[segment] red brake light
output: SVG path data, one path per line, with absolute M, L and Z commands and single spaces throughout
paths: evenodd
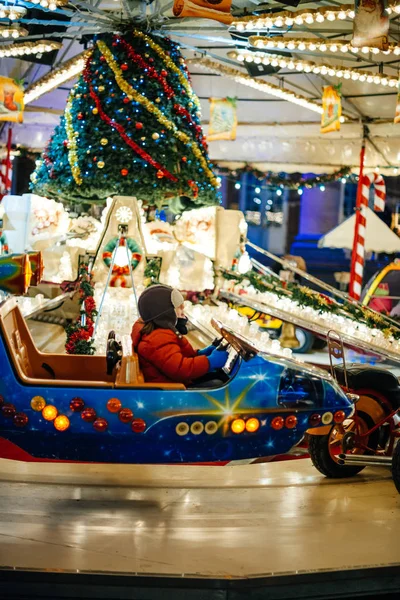
M 286 418 L 285 423 L 286 428 L 292 429 L 296 427 L 298 420 L 296 416 L 295 415 L 291 415 Z
M 309 424 L 314 427 L 319 425 L 321 421 L 321 415 L 316 413 L 309 417 Z
M 284 426 L 285 422 L 283 418 L 280 416 L 276 416 L 271 422 L 271 427 L 275 430 L 281 430 Z
M 342 423 L 345 419 L 346 418 L 346 414 L 341 410 L 334 412 L 334 416 L 333 418 L 334 422 L 338 424 Z

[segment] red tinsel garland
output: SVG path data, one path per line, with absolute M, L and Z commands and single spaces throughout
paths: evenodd
M 178 104 L 174 104 L 174 109 L 177 114 L 182 117 L 192 126 L 195 133 L 196 138 L 199 140 L 203 147 L 207 152 L 208 146 L 202 134 L 202 128 L 194 122 L 189 112 L 182 106 Z
M 168 179 L 174 182 L 179 180 L 173 175 L 164 167 L 154 159 L 131 139 L 129 137 L 126 133 L 126 131 L 123 126 L 114 121 L 103 111 L 100 100 L 94 91 L 91 82 L 90 66 L 91 60 L 91 55 L 87 60 L 83 75 L 84 79 L 89 87 L 89 92 L 96 105 L 100 118 L 118 132 L 127 145 L 131 148 L 143 159 L 159 171 Z
M 125 49 L 127 54 L 131 60 L 139 66 L 143 70 L 147 69 L 147 75 L 152 78 L 158 81 L 162 87 L 168 99 L 171 99 L 174 95 L 174 91 L 172 87 L 168 84 L 165 78 L 162 74 L 159 74 L 157 70 L 146 61 L 142 56 L 138 54 L 130 44 L 123 39 L 121 39 L 117 36 L 114 36 L 115 43 L 119 43 Z

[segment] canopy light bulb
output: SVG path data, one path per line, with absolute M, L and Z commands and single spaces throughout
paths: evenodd
M 303 193 L 303 189 L 302 188 L 298 188 L 297 192 L 299 196 L 300 194 L 300 197 Z
M 325 19 L 324 15 L 322 14 L 317 14 L 316 19 L 317 22 L 319 23 L 323 23 Z
M 235 189 L 237 190 L 241 189 L 241 184 L 240 182 L 236 182 L 235 185 Z

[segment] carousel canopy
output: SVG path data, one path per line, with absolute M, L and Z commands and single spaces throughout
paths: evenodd
M 366 220 L 365 251 L 390 254 L 400 252 L 400 238 L 369 208 L 367 208 Z M 355 220 L 356 216 L 355 213 L 345 221 L 322 237 L 317 244 L 321 248 L 327 248 L 352 249 L 353 247 Z
M 209 98 L 236 97 L 238 124 L 236 141 L 215 141 L 210 143 L 210 158 L 219 163 L 236 163 L 245 160 L 261 170 L 279 170 L 321 173 L 337 171 L 342 165 L 358 170 L 361 140 L 367 124 L 369 140 L 367 144 L 365 167 L 370 170 L 378 166 L 389 175 L 395 174 L 400 159 L 399 126 L 393 126 L 396 102 L 399 59 L 397 21 L 397 0 L 390 5 L 389 51 L 384 53 L 365 47 L 355 53 L 349 48 L 353 30 L 354 2 L 341 5 L 330 0 L 320 3 L 297 1 L 263 3 L 256 0 L 234 0 L 230 9 L 235 21 L 229 24 L 199 17 L 196 13 L 186 18 L 174 18 L 171 1 L 163 0 L 145 3 L 135 0 L 112 1 L 108 0 L 70 2 L 56 0 L 33 5 L 23 0 L 10 0 L 27 12 L 13 24 L 26 31 L 19 39 L 0 37 L 1 74 L 25 81 L 28 90 L 48 73 L 53 73 L 82 52 L 96 33 L 121 30 L 131 23 L 146 25 L 159 35 L 168 35 L 180 44 L 191 73 L 194 90 L 200 99 L 206 135 L 210 114 Z M 72 68 L 69 79 L 64 77 L 37 96 L 28 94 L 24 125 L 14 125 L 14 142 L 39 149 L 43 148 L 62 112 L 77 73 Z M 342 83 L 343 113 L 345 120 L 338 132 L 320 135 L 320 114 L 322 87 Z M 11 39 L 14 47 L 43 41 L 54 44 L 51 50 L 9 58 Z M 290 101 L 259 87 L 264 82 L 306 99 L 315 109 Z M 241 75 L 251 76 L 252 83 L 244 83 Z M 274 42 L 275 47 L 264 47 L 265 43 Z

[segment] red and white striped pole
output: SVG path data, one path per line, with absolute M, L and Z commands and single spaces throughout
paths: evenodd
M 364 128 L 364 132 L 360 155 L 360 164 L 359 177 L 356 200 L 356 214 L 354 236 L 352 252 L 350 277 L 349 288 L 349 296 L 354 299 L 359 299 L 361 294 L 362 279 L 364 260 L 365 228 L 366 223 L 365 216 L 361 214 L 362 200 L 362 191 L 363 175 L 366 140 L 366 131 Z
M 357 194 L 357 205 L 359 198 L 358 190 L 361 190 L 360 204 L 356 206 L 357 214 L 356 212 L 355 230 L 352 254 L 352 261 L 350 279 L 350 289 L 349 294 L 352 299 L 359 300 L 361 296 L 362 288 L 364 265 L 366 226 L 366 217 L 369 198 L 370 185 L 374 184 L 374 211 L 383 211 L 385 206 L 386 190 L 383 177 L 377 173 L 372 173 L 360 176 Z

